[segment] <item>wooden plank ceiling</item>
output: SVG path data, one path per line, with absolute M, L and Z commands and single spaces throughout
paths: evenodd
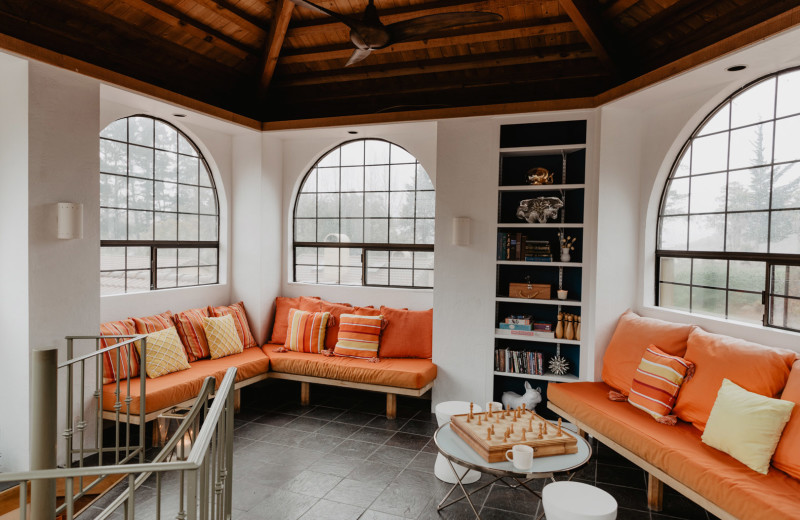
M 347 68 L 343 67 L 353 50 L 348 27 L 323 13 L 283 0 L 0 0 L 0 34 L 146 83 L 255 120 L 268 122 L 578 98 L 593 97 L 773 18 L 797 10 L 799 0 L 375 0 L 384 25 L 430 14 L 464 11 L 487 11 L 502 15 L 502 21 L 443 29 L 422 39 L 404 41 L 373 53 L 365 60 Z M 368 0 L 318 0 L 318 5 L 359 19 Z

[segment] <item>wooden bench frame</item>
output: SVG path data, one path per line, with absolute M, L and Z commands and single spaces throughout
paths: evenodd
M 402 395 L 420 397 L 434 387 L 435 380 L 418 389 L 398 387 L 366 383 L 362 383 L 311 376 L 271 371 L 266 374 L 268 378 L 297 381 L 301 382 L 301 406 L 308 406 L 310 403 L 310 383 L 386 393 L 386 418 L 395 420 L 397 411 L 397 406 L 396 401 L 397 395 Z
M 608 447 L 643 469 L 648 473 L 648 507 L 654 511 L 661 511 L 663 499 L 663 484 L 666 484 L 713 514 L 723 520 L 737 520 L 737 518 L 720 507 L 670 475 L 599 432 L 591 426 L 575 418 L 549 401 L 546 407 L 577 426 L 581 435 L 587 433 Z

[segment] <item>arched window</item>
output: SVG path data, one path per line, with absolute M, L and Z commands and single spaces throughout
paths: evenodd
M 215 186 L 206 160 L 193 142 L 182 132 L 168 122 L 144 115 L 138 115 L 120 119 L 107 126 L 100 135 L 101 294 L 106 295 L 218 283 L 219 229 L 219 205 Z
M 362 139 L 348 142 L 336 147 L 321 158 L 309 171 L 303 181 L 296 200 L 294 212 L 294 280 L 298 282 L 333 284 L 429 288 L 433 286 L 433 269 L 435 194 L 430 178 L 417 159 L 399 146 L 380 139 Z
M 660 208 L 657 244 L 657 269 L 658 305 L 698 313 L 800 331 L 800 70 L 792 69 L 766 76 L 740 89 L 710 113 L 687 141 L 674 164 L 663 194 Z

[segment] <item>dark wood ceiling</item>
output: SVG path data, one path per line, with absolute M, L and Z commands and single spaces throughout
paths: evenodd
M 502 15 L 503 21 L 451 28 L 420 40 L 406 41 L 376 52 L 355 66 L 343 67 L 353 49 L 347 27 L 322 13 L 295 5 L 289 0 L 0 0 L 0 44 L 18 51 L 18 43 L 55 55 L 82 62 L 253 120 L 267 122 L 416 111 L 419 115 L 441 109 L 549 101 L 593 98 L 668 65 L 760 27 L 760 32 L 721 48 L 718 54 L 798 22 L 799 0 L 375 0 L 382 22 L 387 24 L 429 14 L 462 11 L 489 11 Z M 320 5 L 347 15 L 360 16 L 368 0 L 318 0 Z M 780 24 L 767 25 L 780 17 Z

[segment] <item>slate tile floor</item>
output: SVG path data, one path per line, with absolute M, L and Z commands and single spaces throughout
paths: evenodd
M 328 387 L 312 386 L 311 406 L 303 407 L 295 400 L 299 395 L 299 384 L 292 382 L 271 380 L 243 389 L 243 409 L 235 418 L 234 467 L 234 520 L 356 520 L 443 519 L 472 520 L 474 516 L 464 501 L 437 513 L 436 506 L 450 487 L 432 475 L 437 451 L 431 437 L 437 425 L 428 400 L 399 397 L 398 402 L 398 419 L 385 419 L 385 395 Z M 611 493 L 619 504 L 618 520 L 714 520 L 714 516 L 672 490 L 665 490 L 664 509 L 661 513 L 649 513 L 646 503 L 646 474 L 614 452 L 595 442 L 592 460 L 574 476 L 576 480 L 595 485 Z M 539 503 L 532 495 L 496 483 L 474 496 L 483 520 L 528 520 L 534 518 Z M 155 492 L 149 488 L 139 491 L 136 519 L 151 519 Z M 473 488 L 489 479 L 485 476 Z M 123 518 L 120 511 L 111 518 Z

